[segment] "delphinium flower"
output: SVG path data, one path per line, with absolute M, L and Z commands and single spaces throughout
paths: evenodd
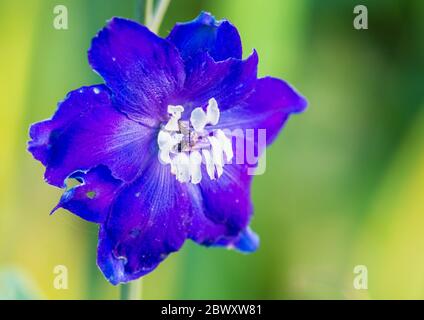
M 97 264 L 107 279 L 114 285 L 136 279 L 152 271 L 171 253 L 179 250 L 187 239 L 205 246 L 221 246 L 247 253 L 255 251 L 258 246 L 258 237 L 249 227 L 253 211 L 250 188 L 253 176 L 249 171 L 249 165 L 235 161 L 238 150 L 230 133 L 235 131 L 266 129 L 266 145 L 274 141 L 290 114 L 300 112 L 306 107 L 306 100 L 284 81 L 273 77 L 257 78 L 258 54 L 254 51 L 243 61 L 241 40 L 237 29 L 227 20 L 218 21 L 208 13 L 202 13 L 192 22 L 177 24 L 165 39 L 159 37 L 144 26 L 123 18 L 112 18 L 92 41 L 88 54 L 89 65 L 104 79 L 104 84 L 83 87 L 70 92 L 58 105 L 58 109 L 51 119 L 31 125 L 30 132 L 29 152 L 46 167 L 45 179 L 49 184 L 66 190 L 54 210 L 63 208 L 86 220 L 99 224 Z M 256 152 L 261 152 L 257 142 L 242 136 L 246 150 L 251 144 Z M 77 186 L 65 188 L 70 178 L 80 182 Z

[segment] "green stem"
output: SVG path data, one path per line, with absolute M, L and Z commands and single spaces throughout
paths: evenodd
M 123 300 L 140 300 L 142 299 L 141 295 L 142 291 L 142 281 L 140 278 L 139 280 L 135 280 L 127 284 L 123 284 L 119 287 L 121 288 L 121 292 L 120 299 Z
M 167 10 L 171 0 L 160 0 L 156 11 L 153 17 L 152 23 L 149 26 L 151 31 L 157 34 L 159 31 L 160 26 Z
M 153 0 L 146 0 L 145 11 L 145 17 L 144 22 L 147 27 L 150 27 L 151 24 L 153 19 Z

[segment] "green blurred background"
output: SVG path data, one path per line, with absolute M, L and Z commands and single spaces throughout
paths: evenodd
M 265 175 L 256 177 L 253 186 L 255 212 L 253 227 L 261 235 L 261 247 L 257 253 L 247 256 L 221 249 L 207 249 L 188 242 L 180 252 L 171 256 L 155 271 L 144 278 L 143 296 L 147 299 L 300 299 L 343 299 L 424 298 L 424 1 L 386 0 L 363 1 L 273 0 L 173 0 L 160 33 L 165 36 L 175 22 L 191 20 L 202 10 L 210 11 L 218 18 L 228 18 L 239 28 L 246 56 L 255 47 L 260 55 L 259 74 L 285 78 L 309 99 L 308 111 L 291 119 L 282 134 L 267 152 L 267 170 Z M 137 17 L 135 0 L 30 0 L 26 1 L 0 0 L 0 298 L 97 299 L 117 299 L 120 289 L 108 284 L 95 265 L 97 228 L 64 211 L 48 216 L 62 192 L 43 182 L 43 167 L 26 152 L 29 124 L 52 116 L 58 102 L 72 89 L 102 81 L 89 69 L 86 54 L 91 39 L 111 16 Z M 353 28 L 353 7 L 359 4 L 368 5 L 370 29 L 359 31 Z M 58 4 L 66 5 L 69 12 L 69 30 L 53 29 L 53 7 Z M 69 271 L 69 290 L 56 290 L 53 285 L 55 265 L 66 265 Z M 355 265 L 367 265 L 369 290 L 357 291 L 353 286 Z

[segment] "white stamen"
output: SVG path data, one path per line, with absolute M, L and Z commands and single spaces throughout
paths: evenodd
M 223 164 L 223 151 L 220 143 L 216 137 L 212 136 L 208 139 L 211 145 L 213 162 L 214 162 L 215 165 L 222 166 Z
M 220 116 L 220 112 L 217 101 L 211 97 L 205 112 L 200 106 L 191 112 L 190 121 L 180 121 L 185 108 L 178 106 L 169 105 L 167 110 L 170 115 L 168 122 L 162 128 L 158 135 L 157 141 L 159 148 L 159 157 L 160 161 L 171 166 L 171 173 L 175 175 L 177 180 L 182 183 L 189 182 L 195 184 L 201 183 L 202 177 L 202 160 L 204 159 L 207 174 L 212 181 L 218 178 L 223 174 L 223 168 L 226 163 L 231 161 L 233 157 L 233 152 L 231 139 L 227 137 L 221 129 L 214 130 L 211 136 L 205 128 L 208 125 L 214 125 L 218 124 Z
M 181 118 L 181 115 L 184 110 L 185 109 L 181 106 L 177 106 L 169 105 L 168 108 L 168 112 L 171 116 L 170 120 L 168 122 L 165 126 L 165 130 L 170 131 L 178 131 L 179 129 L 178 122 Z
M 167 164 L 171 163 L 170 152 L 172 148 L 176 145 L 180 143 L 183 138 L 183 134 L 175 134 L 171 136 L 171 134 L 165 131 L 160 131 L 158 135 L 158 144 L 160 151 L 159 156 L 161 160 L 162 161 Z
M 212 156 L 213 162 L 216 168 L 218 178 L 222 175 L 223 171 L 223 167 L 224 163 L 223 162 L 223 150 L 219 141 L 217 138 L 212 136 L 213 137 L 209 137 L 209 141 L 211 145 L 212 149 Z
M 206 114 L 203 109 L 199 107 L 194 109 L 191 114 L 190 121 L 193 127 L 196 132 L 202 132 L 207 124 L 216 125 L 218 122 L 220 117 L 220 113 L 217 102 L 214 98 L 211 98 L 208 103 Z
M 206 163 L 206 167 L 208 175 L 209 176 L 211 180 L 215 180 L 215 169 L 213 161 L 209 150 L 203 148 L 202 153 Z
M 197 184 L 201 181 L 202 177 L 201 168 L 202 158 L 201 154 L 197 151 L 193 151 L 190 155 L 190 169 L 191 179 L 191 183 L 196 184 Z
M 190 180 L 190 162 L 189 157 L 186 153 L 182 152 L 180 152 L 172 161 L 176 171 L 176 177 L 178 181 L 183 183 L 191 181 Z
M 226 161 L 227 163 L 231 162 L 231 161 L 233 157 L 233 152 L 231 140 L 229 139 L 221 129 L 219 129 L 215 131 L 215 135 L 220 143 L 226 157 Z
M 222 176 L 223 172 L 223 166 L 219 165 L 216 165 L 215 168 L 216 168 L 217 176 L 218 178 Z
M 218 107 L 217 101 L 213 98 L 211 98 L 208 103 L 207 110 L 207 122 L 212 125 L 216 125 L 218 123 L 220 116 L 220 111 Z
M 184 107 L 180 105 L 175 106 L 173 105 L 169 105 L 167 110 L 169 111 L 167 112 L 173 116 L 180 116 L 183 111 L 184 113 Z
M 202 132 L 207 123 L 207 116 L 205 112 L 204 112 L 202 108 L 195 108 L 192 112 L 191 114 L 190 121 L 193 127 L 196 132 Z

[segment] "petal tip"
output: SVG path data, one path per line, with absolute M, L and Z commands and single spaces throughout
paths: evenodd
M 209 26 L 216 26 L 217 24 L 217 22 L 214 16 L 209 12 L 205 11 L 201 11 L 201 12 L 197 18 L 195 18 L 195 22 L 196 21 Z
M 234 245 L 235 249 L 242 253 L 248 254 L 254 252 L 259 248 L 260 242 L 259 236 L 249 227 L 245 229 L 247 230 L 242 231 L 238 240 Z

